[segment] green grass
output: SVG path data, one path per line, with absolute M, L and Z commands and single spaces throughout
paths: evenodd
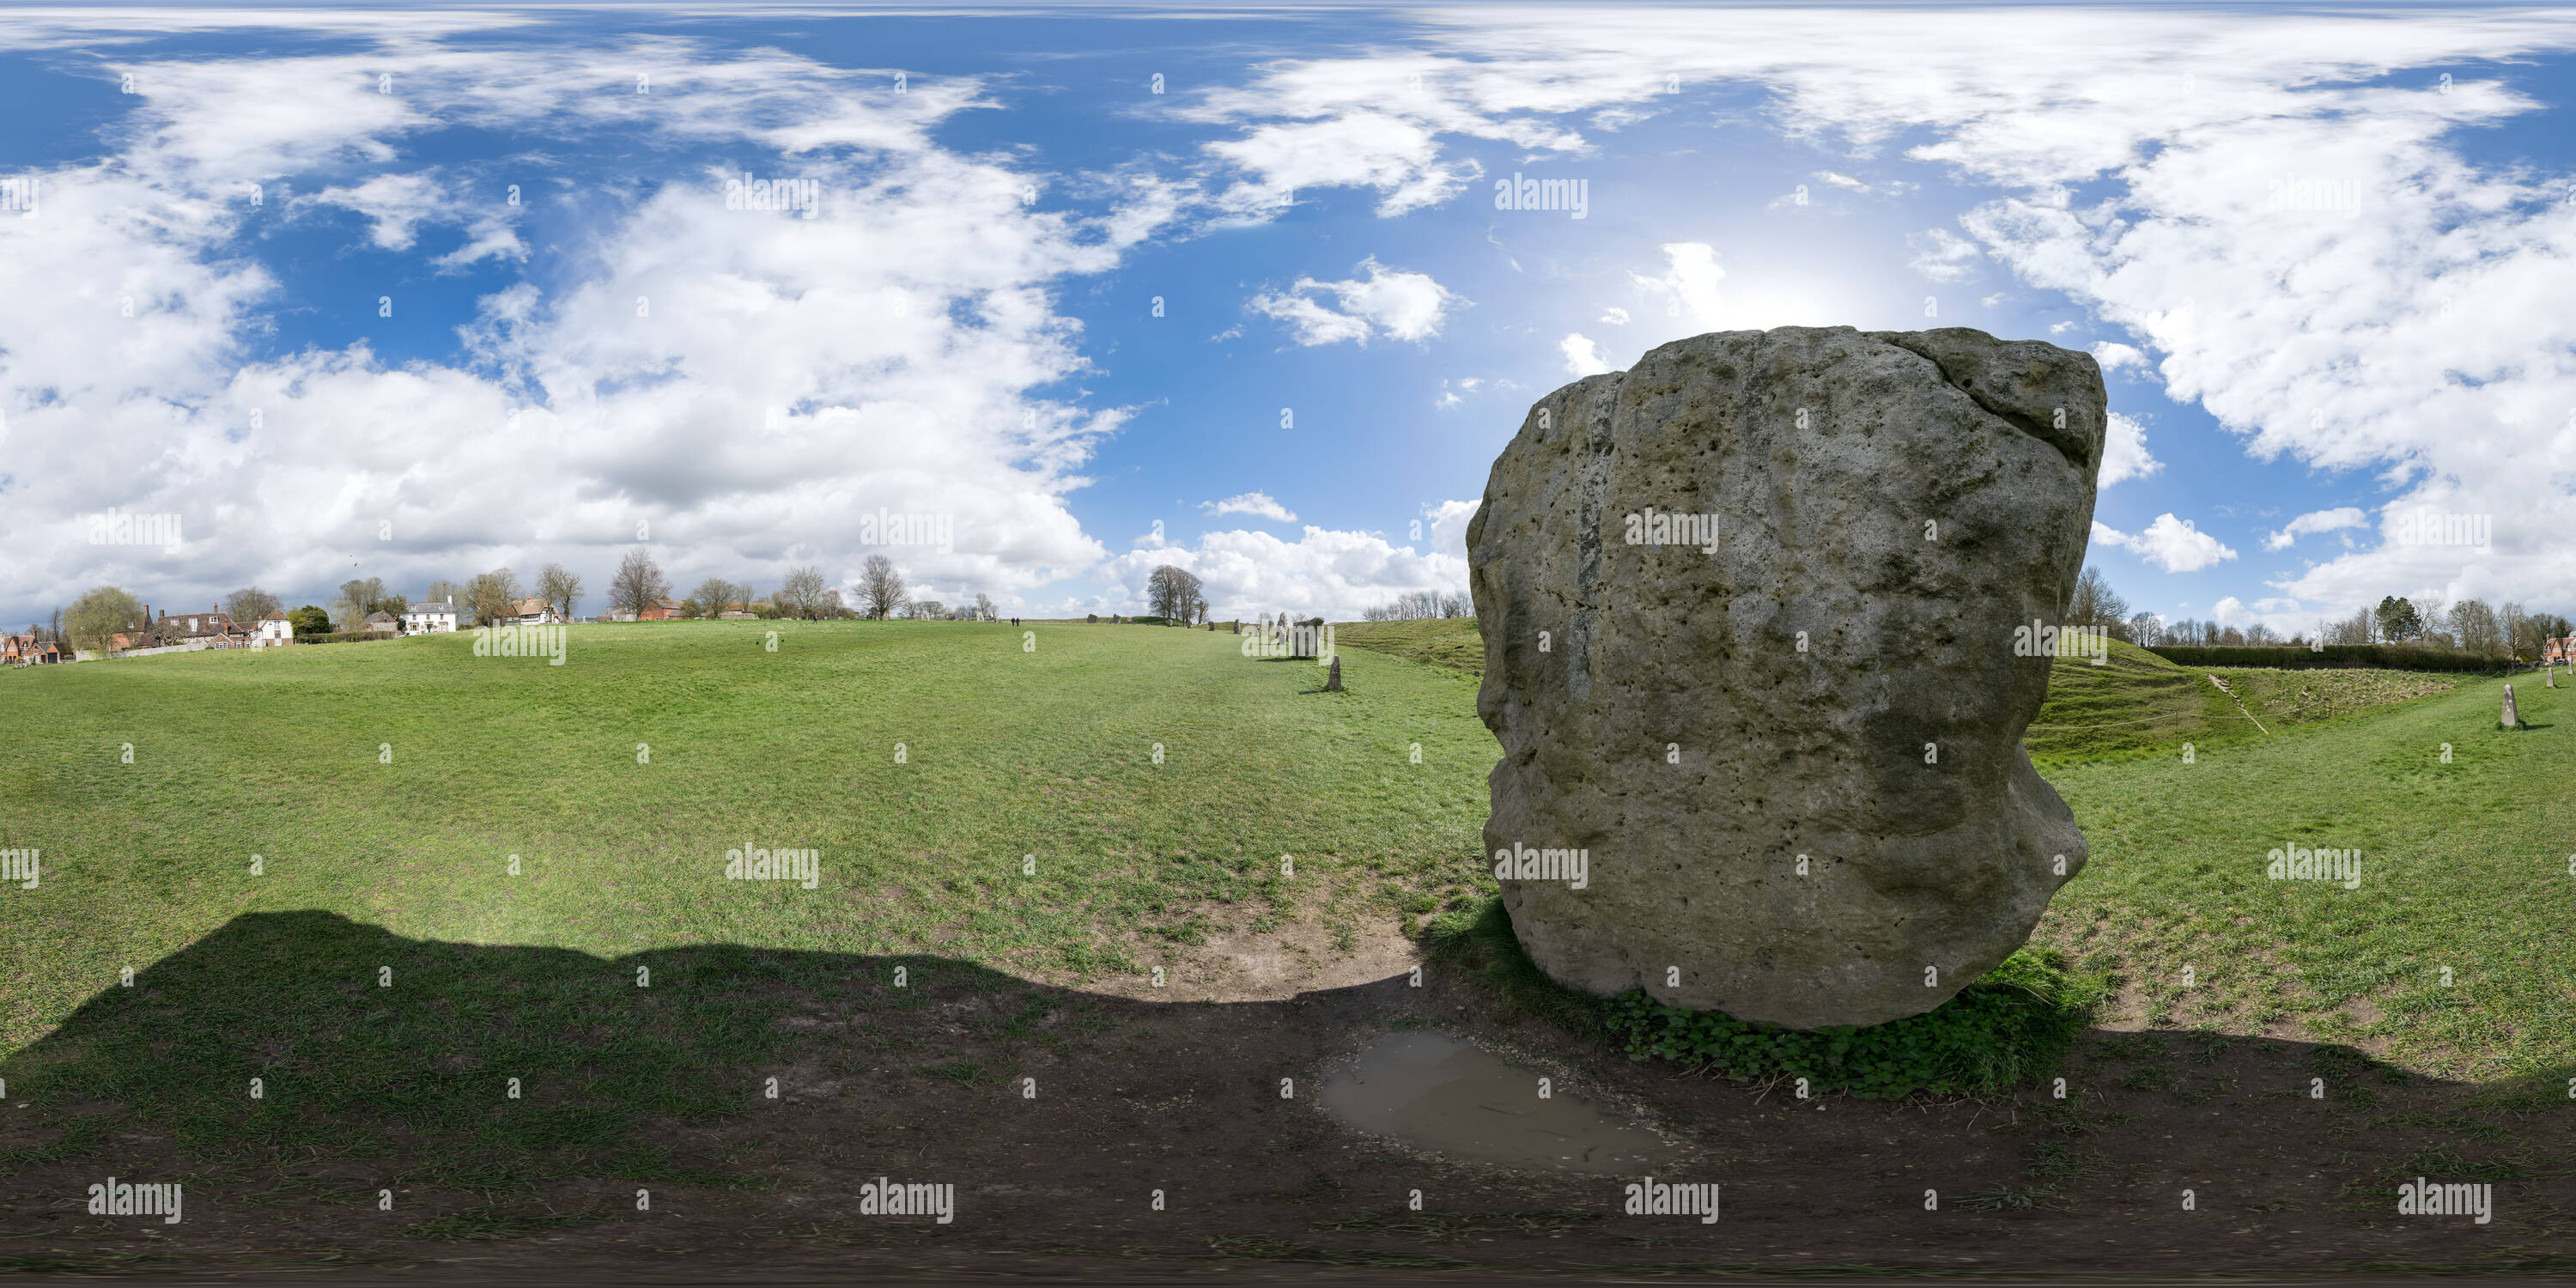
M 1899 1098 L 1918 1093 L 1983 1095 L 2001 1093 L 2054 1072 L 2099 999 L 2101 981 L 2075 978 L 2045 951 L 2023 950 L 1929 1013 L 1874 1026 L 1801 1032 L 1748 1024 L 1719 1013 L 1664 1006 L 1635 990 L 1612 999 L 1597 999 L 1556 985 L 1521 950 L 1499 895 L 1438 917 L 1425 929 L 1425 944 L 1434 958 L 1469 971 L 1513 1010 L 1539 1014 L 1571 1029 L 1596 1033 L 1634 1060 L 1658 1059 L 1744 1081 L 1806 1082 L 1809 1094 L 1845 1093 L 1866 1098 Z
M 1324 695 L 1312 664 L 1245 659 L 1231 634 L 1038 623 L 1034 653 L 1010 627 L 972 624 L 740 622 L 571 627 L 568 663 L 473 657 L 466 634 L 363 645 L 177 655 L 0 674 L 0 725 L 17 735 L 0 783 L 0 847 L 41 847 L 46 875 L 40 890 L 0 892 L 0 936 L 46 950 L 0 955 L 0 1051 L 30 1043 L 88 997 L 247 913 L 321 909 L 413 940 L 560 948 L 606 958 L 708 943 L 873 954 L 925 952 L 1059 980 L 1140 971 L 1219 924 L 1397 917 L 1423 899 L 1472 889 L 1494 742 L 1473 715 L 1472 681 L 1366 655 L 1345 659 L 1347 693 Z M 820 850 L 821 888 L 723 880 L 726 851 L 745 846 Z
M 975 624 L 737 622 L 575 627 L 568 664 L 472 657 L 467 636 L 0 672 L 0 726 L 18 735 L 0 781 L 0 847 L 42 847 L 43 886 L 0 888 L 0 1069 L 15 1099 L 115 1105 L 0 1160 L 3 1169 L 89 1155 L 127 1124 L 150 1122 L 220 1171 L 323 1153 L 407 1160 L 411 1183 L 506 1198 L 565 1174 L 753 1185 L 756 1167 L 655 1151 L 663 1127 L 740 1115 L 802 998 L 828 996 L 854 1018 L 927 1005 L 926 988 L 891 989 L 889 959 L 912 961 L 945 987 L 988 993 L 1144 970 L 1222 928 L 1311 923 L 1333 932 L 1447 907 L 1429 951 L 1469 954 L 1510 1003 L 1589 1024 L 1610 1004 L 1558 990 L 1498 941 L 1477 850 L 1495 744 L 1474 716 L 1475 679 L 1456 669 L 1348 648 L 1345 694 L 1323 695 L 1314 665 L 1241 658 L 1232 634 L 1038 623 L 1034 654 L 1010 628 Z M 2385 1039 L 2382 1061 L 2320 1066 L 2347 1102 L 2406 1069 L 2493 1081 L 2497 1103 L 2562 1113 L 2561 1079 L 2576 1072 L 2576 878 L 2569 875 L 2576 727 L 2556 690 L 2518 683 L 2526 729 L 2495 726 L 2499 681 L 2380 672 L 2227 672 L 2266 734 L 2198 674 L 2121 665 L 2071 679 L 2062 661 L 2050 709 L 2134 726 L 2041 757 L 2091 839 L 2091 867 L 2060 894 L 2035 939 L 2083 976 L 2110 975 L 2161 1024 L 2245 1033 L 2287 1019 L 2334 1040 Z M 745 843 L 822 851 L 821 888 L 723 881 L 724 852 Z M 2360 888 L 2266 880 L 2266 850 L 2291 842 L 2364 852 Z M 1014 1074 L 1007 1048 L 959 1055 L 890 1048 L 883 1065 L 978 1088 Z M 1092 1040 L 1082 1016 L 1042 1032 L 1037 999 L 995 1006 L 977 1032 L 1003 1043 Z M 439 1229 L 465 1238 L 557 1215 L 498 1201 Z M 1393 625 L 1470 641 L 1472 621 Z
M 2487 1080 L 2576 1074 L 2576 999 L 2563 982 L 2576 976 L 2576 885 L 2568 837 L 2576 832 L 2576 800 L 2563 786 L 2576 767 L 2576 729 L 2564 691 L 2516 684 L 2525 728 L 2497 727 L 2501 680 L 2475 679 L 2433 695 L 2204 748 L 2191 765 L 2172 755 L 2052 766 L 2048 772 L 2090 840 L 2091 866 L 2058 895 L 2036 936 L 2090 967 L 2115 971 L 2148 1007 L 2150 1023 L 2247 1031 L 2287 1018 L 2328 1039 L 2385 1038 L 2390 1062 L 2421 1071 Z M 2267 879 L 2268 852 L 2289 845 L 2362 851 L 2360 886 Z M 2278 673 L 2295 682 L 2321 673 Z
M 2279 670 L 2178 666 L 2142 648 L 2110 640 L 2105 666 L 2095 666 L 2088 659 L 2063 658 L 2053 661 L 2048 700 L 2025 733 L 2025 746 L 2042 770 L 2065 764 L 2179 754 L 2184 743 L 2202 749 L 2270 738 L 2378 708 L 2452 690 L 2476 678 L 2460 673 L 2435 674 L 2365 669 Z M 2210 682 L 2212 675 L 2225 682 L 2233 695 Z
M 1335 644 L 1382 653 L 1481 677 L 1485 656 L 1475 617 L 1400 621 L 1335 623 Z

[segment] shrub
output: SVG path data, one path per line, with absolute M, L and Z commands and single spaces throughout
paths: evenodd
M 1929 1013 L 1867 1027 L 1837 1026 L 1808 1032 L 1744 1022 L 1714 1011 L 1694 1011 L 1663 1005 L 1634 989 L 1613 1001 L 1605 1025 L 1633 1059 L 1660 1058 L 1718 1072 L 1734 1080 L 1806 1078 L 1811 1092 L 1842 1091 L 1861 1098 L 1897 1098 L 1916 1092 L 1981 1095 L 2001 1092 L 2050 1071 L 2086 1024 L 2099 986 L 2070 976 L 2053 954 L 2024 947 Z
M 1865 1098 L 1898 1098 L 1912 1093 L 1991 1095 L 2048 1074 L 2088 1023 L 2105 981 L 2070 974 L 2054 954 L 2025 947 L 1930 1013 L 1872 1026 L 1799 1031 L 1739 1020 L 1721 1013 L 1666 1006 L 1635 990 L 1608 1000 L 1556 986 L 1520 949 L 1499 896 L 1436 918 L 1423 936 L 1432 955 L 1466 967 L 1512 1009 L 1535 1011 L 1574 1028 L 1599 1031 L 1634 1060 L 1661 1059 L 1741 1080 L 1807 1078 L 1811 1095 L 1838 1091 Z

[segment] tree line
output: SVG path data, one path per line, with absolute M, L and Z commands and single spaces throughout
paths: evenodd
M 2131 613 L 2127 601 L 2115 592 L 2098 568 L 2088 566 L 2079 577 L 2062 621 L 2067 625 L 2100 629 L 2112 637 L 2146 647 L 2165 645 L 2346 645 L 2405 643 L 2490 656 L 2537 660 L 2547 641 L 2576 633 L 2564 615 L 2531 612 L 2514 600 L 2495 605 L 2474 598 L 2451 602 L 2434 597 L 2384 596 L 2378 605 L 2359 609 L 2347 618 L 2320 619 L 2313 631 L 2298 631 L 2286 636 L 2261 622 L 2241 626 L 2187 618 L 2169 621 L 2152 612 Z
M 989 595 L 977 593 L 972 604 L 951 605 L 910 595 L 903 573 L 884 555 L 867 558 L 850 602 L 811 564 L 791 569 L 775 592 L 762 600 L 750 584 L 716 576 L 706 578 L 685 597 L 674 600 L 668 579 L 648 552 L 638 549 L 625 555 L 607 590 L 612 612 L 639 616 L 647 609 L 668 606 L 680 617 L 707 618 L 734 611 L 765 619 L 900 618 L 914 620 L 997 620 L 997 610 Z M 518 618 L 527 600 L 537 600 L 563 620 L 572 620 L 585 593 L 584 579 L 558 563 L 548 563 L 527 587 L 508 566 L 463 579 L 433 581 L 420 601 L 409 601 L 376 576 L 342 582 L 328 607 L 308 604 L 288 611 L 278 596 L 253 584 L 234 591 L 223 600 L 223 612 L 245 632 L 272 615 L 287 618 L 297 638 L 366 631 L 368 618 L 381 611 L 400 620 L 412 602 L 453 605 L 461 625 L 490 625 Z M 92 588 L 28 631 L 33 637 L 88 651 L 105 651 L 118 633 L 147 640 L 158 623 L 144 622 L 145 604 L 121 587 L 106 585 Z

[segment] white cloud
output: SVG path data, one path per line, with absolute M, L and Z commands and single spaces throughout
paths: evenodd
M 1260 491 L 1254 491 L 1227 498 L 1221 501 L 1202 502 L 1200 508 L 1214 515 L 1247 514 L 1283 522 L 1295 522 L 1296 516 L 1275 499 Z
M 1907 242 L 1914 252 L 1907 266 L 1929 281 L 1941 284 L 1957 283 L 1969 277 L 1980 251 L 1977 246 L 1945 229 L 1935 228 L 1908 235 Z
M 1725 287 L 1729 275 L 1713 245 L 1696 242 L 1671 242 L 1659 246 L 1665 260 L 1662 273 L 1651 276 L 1631 270 L 1630 282 L 1653 307 L 1641 314 L 1658 340 L 1731 329 L 1764 329 L 1785 325 L 1835 325 L 1848 320 L 1834 315 L 1837 296 L 1824 290 L 1786 290 L 1749 293 Z
M 887 549 L 914 580 L 1005 597 L 1092 568 L 1106 553 L 1066 508 L 1093 448 L 1125 415 L 1070 406 L 1034 392 L 1084 372 L 1075 323 L 1049 303 L 1062 281 L 1109 268 L 1172 207 L 1149 192 L 1093 218 L 1026 207 L 1007 161 L 938 148 L 927 127 L 977 101 L 971 80 L 885 93 L 873 79 L 775 52 L 709 58 L 682 41 L 657 39 L 621 49 L 454 50 L 410 45 L 346 54 L 139 63 L 105 161 L 48 172 L 46 218 L 0 221 L 0 298 L 65 300 L 64 309 L 0 311 L 0 402 L 11 416 L 0 471 L 14 478 L 0 521 L 0 602 L 49 607 L 98 582 L 117 581 L 155 604 L 257 582 L 299 596 L 364 573 L 416 592 L 431 579 L 559 559 L 590 575 L 594 609 L 608 568 L 644 525 L 674 582 L 718 572 L 761 580 L 808 561 L 840 576 L 864 557 L 856 523 L 878 510 L 948 516 L 954 547 Z M 597 121 L 627 119 L 699 141 L 732 141 L 746 159 L 814 148 L 788 164 L 834 194 L 818 220 L 724 210 L 719 175 L 684 174 L 593 195 L 583 250 L 539 291 L 525 283 L 485 298 L 455 362 L 386 363 L 363 342 L 261 356 L 278 283 L 229 247 L 288 202 L 251 207 L 243 181 L 322 175 L 317 198 L 367 214 L 370 244 L 415 247 L 433 223 L 463 225 L 469 254 L 516 256 L 508 226 L 444 215 L 429 188 L 387 168 L 418 134 L 461 124 L 572 145 Z M 190 545 L 176 558 L 85 544 L 80 516 L 111 508 L 182 513 Z M 595 91 L 641 66 L 673 93 L 646 102 Z M 400 95 L 374 93 L 378 70 L 394 75 Z
M 2334 509 L 2311 512 L 2297 516 L 2280 530 L 2267 535 L 2262 543 L 2266 551 L 2275 551 L 2291 547 L 2299 536 L 2362 526 L 2368 521 L 2364 513 L 2359 507 L 2340 507 Z
M 1665 301 L 1667 314 L 1682 318 L 1688 334 L 1720 329 L 1724 311 L 1718 285 L 1727 277 L 1716 250 L 1706 243 L 1680 242 L 1662 244 L 1661 249 L 1667 260 L 1664 274 L 1652 278 L 1632 272 L 1631 280 L 1642 292 Z
M 1569 333 L 1560 342 L 1559 347 L 1569 373 L 1578 379 L 1608 372 L 1614 369 L 1604 357 L 1595 342 L 1580 333 Z
M 1364 608 L 1416 591 L 1464 592 L 1467 572 L 1461 534 L 1453 553 L 1443 538 L 1463 531 L 1464 517 L 1444 526 L 1451 507 L 1463 506 L 1471 516 L 1475 502 L 1449 502 L 1432 513 L 1431 550 L 1393 544 L 1377 534 L 1307 526 L 1294 542 L 1252 529 L 1204 533 L 1195 546 L 1132 551 L 1109 562 L 1104 573 L 1134 607 L 1145 603 L 1145 582 L 1154 567 L 1169 562 L 1201 577 L 1214 617 L 1229 618 L 1288 612 L 1293 616 L 1319 615 L 1332 620 L 1356 620 Z
M 2151 476 L 2163 470 L 2163 463 L 2153 458 L 2147 450 L 2143 427 L 2133 418 L 2118 412 L 2110 412 L 2107 421 L 2105 448 L 2096 487 L 2105 488 L 2129 479 Z
M 2064 293 L 2156 354 L 2171 397 L 2199 402 L 2260 459 L 2285 454 L 2322 469 L 2379 469 L 2413 490 L 2400 502 L 2525 516 L 2486 559 L 2418 547 L 2357 551 L 2311 570 L 2297 589 L 2313 602 L 2376 601 L 2375 585 L 2422 581 L 2460 594 L 2500 577 L 2521 597 L 2576 598 L 2576 567 L 2558 555 L 2559 535 L 2576 527 L 2576 437 L 2560 432 L 2576 393 L 2576 259 L 2576 206 L 2562 201 L 2563 176 L 2517 163 L 2471 164 L 2457 149 L 2462 136 L 2536 119 L 2544 104 L 2513 87 L 2516 69 L 2576 49 L 2576 29 L 2557 14 L 2523 10 L 2202 12 L 2165 9 L 2021 9 L 2003 31 L 1983 12 L 1900 7 L 1854 25 L 1842 11 L 1781 9 L 1692 12 L 1642 8 L 1425 10 L 1435 49 L 1277 62 L 1211 116 L 1262 134 L 1266 123 L 1390 117 L 1417 129 L 1403 148 L 1374 149 L 1367 184 L 1426 204 L 1460 192 L 1458 141 L 1507 137 L 1526 157 L 1580 156 L 1591 144 L 1563 122 L 1575 114 L 1656 100 L 1662 75 L 1762 89 L 1765 115 L 1793 138 L 1867 161 L 1891 146 L 1969 186 L 2001 192 L 1957 221 L 1966 238 L 2028 286 Z M 1701 329 L 1808 321 L 1788 300 L 1716 321 L 1701 307 Z M 2485 67 L 2436 86 L 2425 67 Z M 1848 191 L 1849 173 L 1818 181 Z
M 2244 605 L 2236 596 L 2224 596 L 2211 609 L 2211 617 L 2223 625 L 2241 625 L 2252 618 Z
M 1288 292 L 1256 294 L 1246 308 L 1290 324 L 1300 344 L 1311 346 L 1352 341 L 1365 345 L 1374 334 L 1418 342 L 1437 336 L 1448 310 L 1468 303 L 1425 273 L 1386 269 L 1371 256 L 1357 267 L 1368 276 L 1331 283 L 1303 277 Z M 1333 295 L 1339 308 L 1326 307 L 1307 296 L 1320 291 Z
M 2167 572 L 2191 572 L 2236 558 L 2236 552 L 2215 538 L 2198 531 L 2190 521 L 2179 519 L 2170 512 L 2161 515 L 2137 535 L 2124 534 L 2095 520 L 2091 532 L 2093 544 L 2128 549 Z
M 2126 344 L 2109 341 L 2097 341 L 2090 349 L 2104 373 L 2111 373 L 2133 366 L 2142 367 L 2146 365 L 2145 355 L 2138 349 Z
M 1629 311 L 1620 307 L 1612 306 L 1607 308 L 1599 321 L 1605 324 L 1614 325 L 1626 325 L 1630 320 Z

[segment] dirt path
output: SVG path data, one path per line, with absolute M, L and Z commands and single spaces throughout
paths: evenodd
M 746 1113 L 715 1127 L 668 1126 L 660 1139 L 680 1157 L 720 1161 L 747 1184 L 651 1186 L 650 1211 L 636 1211 L 636 1185 L 608 1174 L 504 1197 L 407 1185 L 400 1156 L 240 1174 L 136 1123 L 105 1154 L 22 1166 L 0 1178 L 0 1267 L 267 1278 L 284 1268 L 399 1281 L 462 1273 L 763 1280 L 885 1272 L 1083 1279 L 1417 1276 L 1435 1269 L 1587 1276 L 1733 1268 L 1785 1273 L 1834 1266 L 1988 1276 L 2169 1276 L 2216 1271 L 2276 1275 L 2368 1266 L 2473 1272 L 2505 1264 L 2576 1272 L 2571 1113 L 2550 1103 L 2482 1107 L 2474 1090 L 2394 1077 L 2326 1047 L 2178 1033 L 2098 1034 L 2069 1064 L 2070 1099 L 1938 1104 L 1796 1099 L 1620 1059 L 1546 1024 L 1494 1014 L 1477 993 L 1432 971 L 1420 989 L 1402 975 L 1276 1002 L 1163 1002 L 1031 988 L 1050 1004 L 1106 1018 L 1094 1031 L 1055 1042 L 994 1038 L 980 1020 L 1025 1002 L 927 978 L 897 1007 L 878 989 L 803 997 L 781 1025 L 798 1036 L 775 1102 L 748 1094 Z M 1427 1026 L 1473 1038 L 1558 1079 L 1557 1087 L 1633 1113 L 1686 1151 L 1666 1180 L 1721 1183 L 1724 1219 L 1623 1216 L 1620 1178 L 1520 1172 L 1452 1162 L 1341 1128 L 1316 1108 L 1321 1078 L 1379 1032 Z M 2493 1220 L 2397 1215 L 2395 1186 L 2420 1168 L 2495 1176 Z M 84 1188 L 107 1177 L 189 1177 L 184 1223 L 85 1214 Z M 863 1214 L 863 1184 L 875 1178 L 954 1186 L 954 1222 Z M 62 1124 L 12 1108 L 0 1151 L 40 1148 Z M 922 1071 L 924 1049 L 1009 1073 L 962 1082 Z

